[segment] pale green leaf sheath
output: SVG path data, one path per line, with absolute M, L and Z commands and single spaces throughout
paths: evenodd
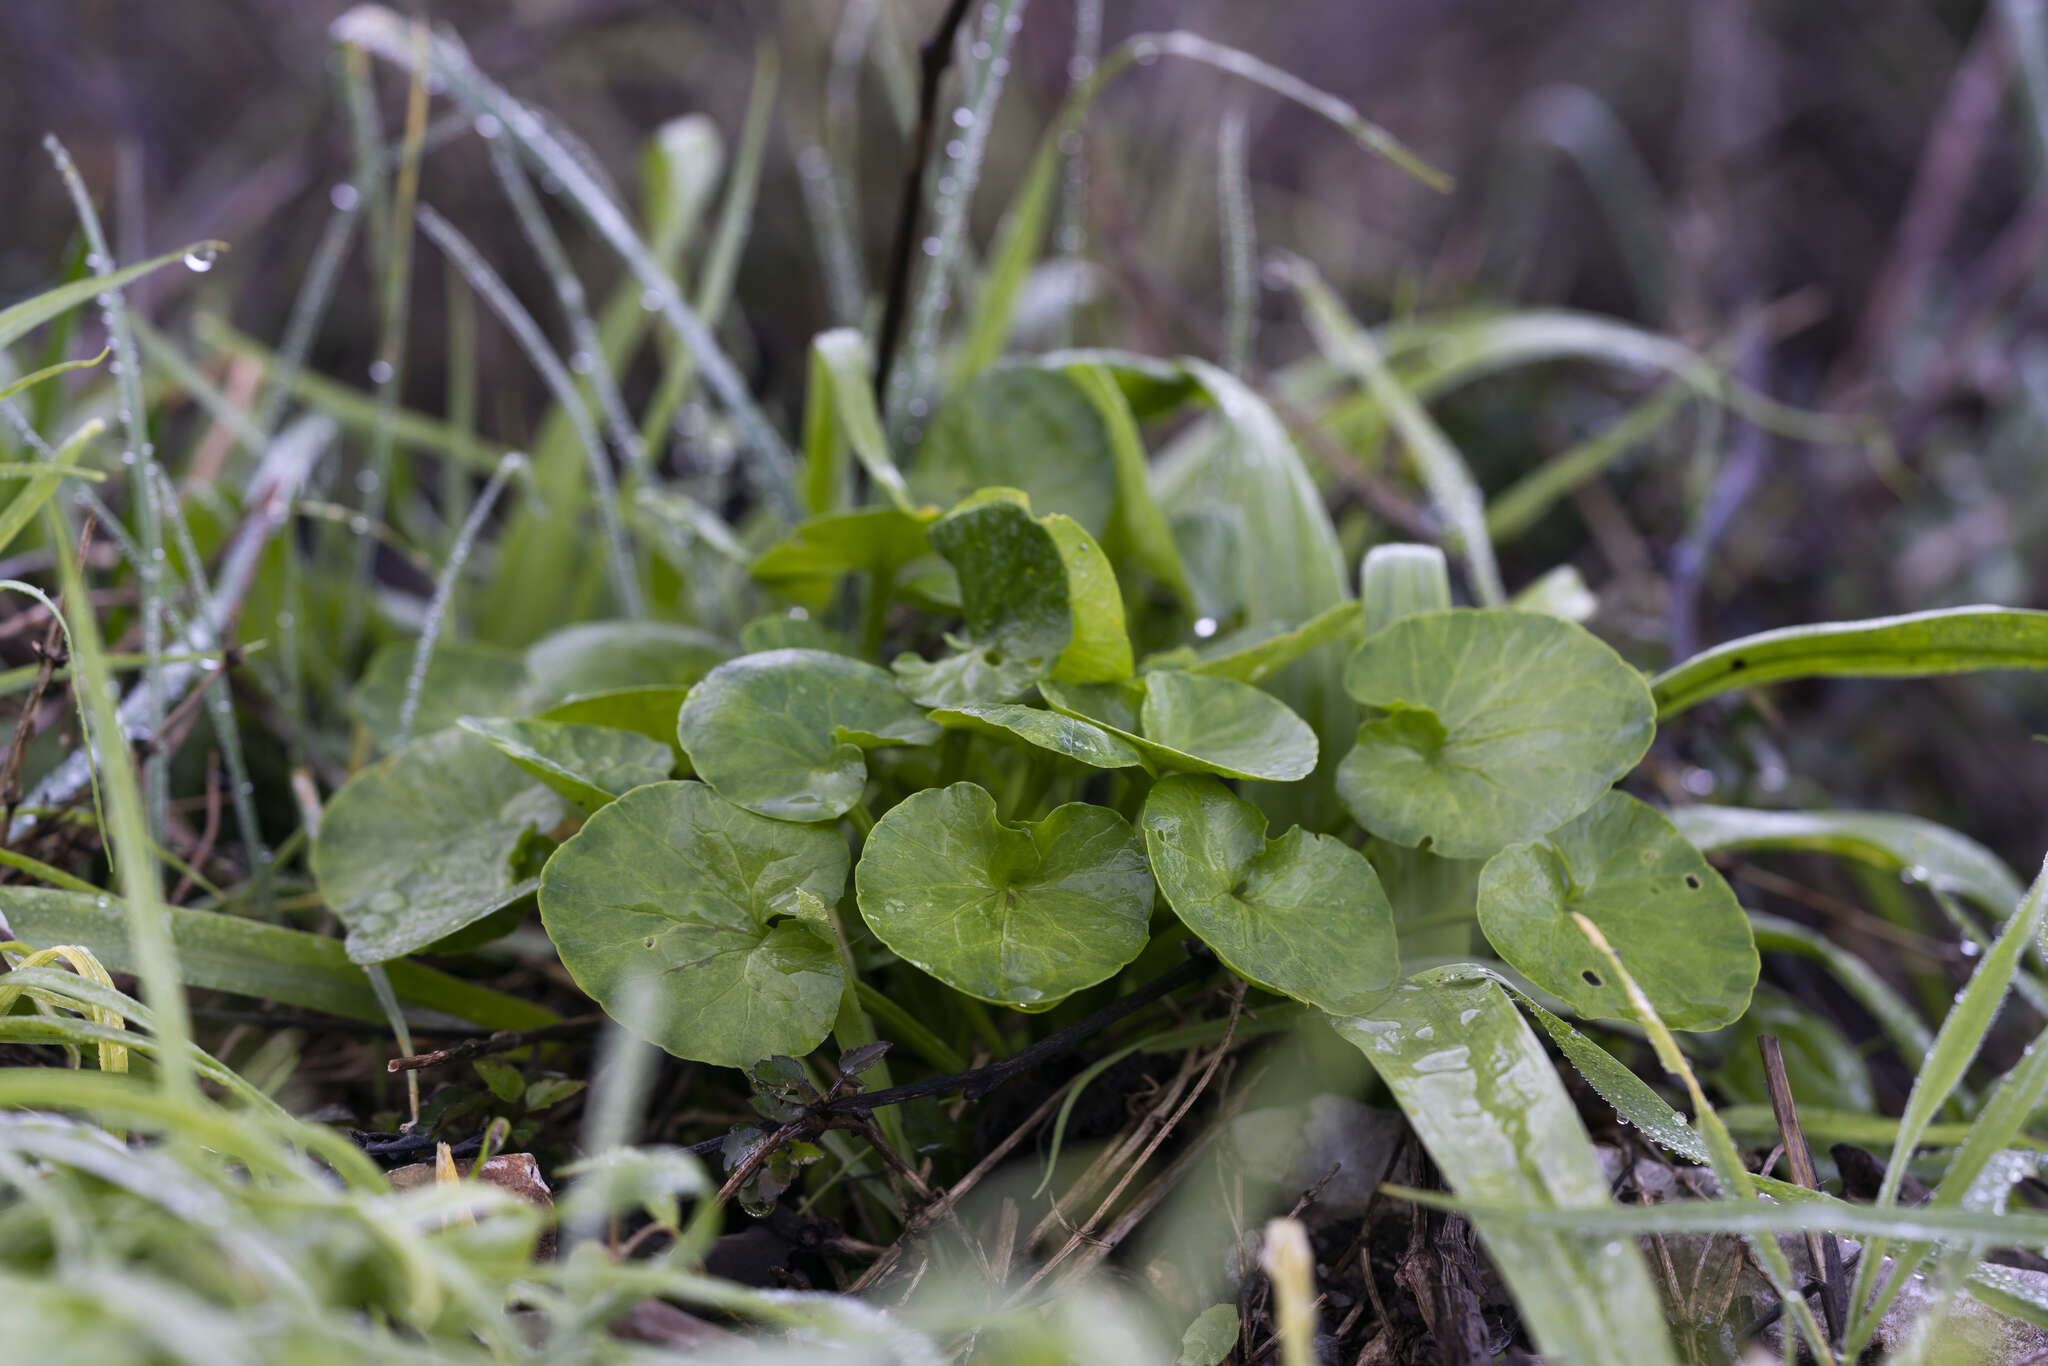
M 1382 998 L 1398 978 L 1398 953 L 1392 912 L 1372 866 L 1363 855 L 1333 837 L 1294 828 L 1269 843 L 1266 815 L 1213 778 L 1178 775 L 1161 780 L 1148 795 L 1142 819 L 1154 875 L 1176 914 L 1236 973 L 1259 985 L 1336 1014 L 1360 1014 Z
M 782 649 L 744 656 L 717 667 L 693 688 L 679 712 L 677 734 L 697 773 L 723 796 L 752 811 L 782 820 L 811 822 L 835 819 L 858 803 L 868 776 L 864 750 L 891 745 L 927 745 L 941 733 L 898 689 L 891 675 L 876 667 L 835 653 L 805 649 Z
M 523 889 L 511 858 L 526 833 L 552 831 L 568 813 L 562 798 L 533 781 L 478 736 L 453 728 L 429 735 L 356 775 L 328 804 L 310 858 L 321 896 L 348 928 L 348 955 L 357 962 L 381 962 L 423 949 L 501 909 Z
M 860 911 L 875 935 L 895 953 L 959 991 L 998 1004 L 1038 1010 L 1112 975 L 1135 958 L 1145 943 L 1154 889 L 1141 840 L 1122 817 L 1105 808 L 1076 803 L 1059 807 L 1039 822 L 1013 826 L 1001 823 L 993 796 L 972 783 L 917 792 L 879 819 L 867 840 L 855 877 Z
M 1612 791 L 1582 814 L 1537 840 L 1512 846 L 1492 857 L 1480 877 L 1478 907 L 1481 929 L 1505 960 L 1539 986 L 1563 999 L 1583 1018 L 1632 1019 L 1628 998 L 1571 917 L 1582 914 L 1598 926 L 1665 1022 L 1674 1029 L 1711 1030 L 1733 1022 L 1747 1007 L 1760 967 L 1748 919 L 1723 879 L 1661 813 L 1632 797 Z
M 544 926 L 576 984 L 627 1026 L 676 1055 L 718 1065 L 744 1067 L 775 1054 L 801 1056 L 821 1043 L 835 1020 L 846 981 L 824 911 L 843 891 L 849 857 L 845 841 L 828 828 L 790 825 L 745 811 L 698 782 L 666 782 L 639 787 L 599 811 L 548 862 L 538 894 Z M 620 1009 L 650 999 L 644 1018 Z
M 1510 610 L 1455 610 L 1408 615 L 1368 637 L 1346 665 L 1345 688 L 1369 711 L 1337 775 L 1339 795 L 1362 826 L 1387 840 L 1457 858 L 1487 857 L 1507 844 L 1533 837 L 1582 812 L 1643 757 L 1654 732 L 1655 707 L 1640 675 L 1600 640 L 1576 625 L 1546 615 Z

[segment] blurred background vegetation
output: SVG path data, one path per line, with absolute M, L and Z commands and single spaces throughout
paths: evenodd
M 1113 0 L 1102 8 L 1102 49 L 1133 32 L 1182 27 L 1246 49 L 1348 100 L 1458 180 L 1438 195 L 1281 100 L 1194 64 L 1163 63 L 1113 85 L 1090 123 L 1070 230 L 1089 305 L 1032 339 L 1219 356 L 1226 285 L 1219 242 L 1218 130 L 1242 110 L 1258 239 L 1312 258 L 1366 321 L 1481 306 L 1564 307 L 1616 315 L 1686 340 L 1765 392 L 1805 407 L 1871 415 L 1870 441 L 1820 448 L 1765 431 L 1703 403 L 1670 401 L 1627 456 L 1502 549 L 1511 584 L 1570 559 L 1600 595 L 1599 630 L 1645 666 L 1759 628 L 1981 601 L 2039 606 L 2048 497 L 2040 456 L 2048 417 L 2048 183 L 2041 175 L 2048 56 L 2011 35 L 2047 32 L 2032 0 L 1999 7 L 1940 0 L 1818 5 L 1799 0 L 1486 0 L 1255 4 L 1234 0 Z M 220 271 L 159 273 L 130 292 L 159 321 L 211 310 L 255 338 L 276 339 L 351 158 L 327 27 L 344 0 L 8 0 L 0 6 L 1 299 L 32 293 L 82 254 L 74 220 L 40 139 L 57 132 L 102 196 L 123 261 L 206 236 L 235 245 Z M 768 159 L 725 338 L 786 432 L 797 425 L 808 339 L 880 289 L 905 154 L 918 43 L 943 7 L 936 1 L 453 0 L 409 7 L 460 32 L 482 68 L 573 131 L 622 186 L 636 182 L 638 148 L 662 121 L 700 111 L 734 143 L 764 53 L 780 70 Z M 1663 739 L 1652 772 L 1667 794 L 1753 805 L 1850 805 L 1915 812 L 1977 835 L 2018 867 L 2032 866 L 2048 801 L 2048 701 L 2030 675 L 1788 688 Z M 1462 386 L 1436 410 L 1489 492 L 1659 397 L 1659 377 L 1551 363 Z M 975 241 L 983 245 L 1066 88 L 1076 46 L 1074 0 L 1038 0 L 1020 33 L 975 207 Z M 523 296 L 547 301 L 551 287 L 496 189 L 482 142 L 458 137 L 428 152 L 421 197 L 460 225 Z M 368 266 L 355 252 L 308 365 L 365 391 L 379 324 Z M 484 320 L 481 427 L 513 446 L 528 440 L 548 398 L 508 335 Z M 446 404 L 442 259 L 420 252 L 404 403 L 431 414 Z M 1298 431 L 1356 546 L 1373 533 L 1371 489 L 1385 451 Z M 1264 378 L 1311 351 L 1289 292 L 1262 289 L 1251 372 Z M 852 168 L 855 260 L 831 261 L 813 168 L 825 157 Z M 1816 863 L 1794 881 L 1740 888 L 1753 905 L 1816 908 L 1850 875 Z M 619 268 L 595 242 L 565 232 L 580 271 L 602 297 Z M 379 74 L 385 128 L 401 123 L 402 83 Z M 26 638 L 0 641 L 6 663 L 26 660 Z

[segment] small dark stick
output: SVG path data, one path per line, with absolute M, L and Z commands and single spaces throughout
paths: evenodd
M 1805 1189 L 1819 1191 L 1819 1184 L 1810 1149 L 1800 1127 L 1778 1039 L 1767 1033 L 1758 1037 L 1769 1099 L 1778 1125 L 1794 1181 Z M 1846 1281 L 1839 1243 L 1835 1238 L 1810 1231 L 1805 1235 L 1811 1265 L 1820 1282 L 1822 1306 L 1831 1343 L 1840 1344 L 1846 1316 Z
M 951 57 L 955 38 L 969 6 L 968 0 L 952 0 L 938 26 L 920 47 L 920 98 L 918 115 L 909 147 L 910 158 L 902 181 L 883 314 L 877 338 L 874 387 L 878 403 L 886 403 L 886 390 L 902 328 L 921 201 L 922 184 L 936 121 L 939 85 Z

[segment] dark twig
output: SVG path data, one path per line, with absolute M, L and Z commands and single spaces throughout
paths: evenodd
M 427 1068 L 453 1062 L 512 1051 L 535 1043 L 580 1036 L 593 1030 L 604 1020 L 601 1014 L 589 1014 L 522 1031 L 499 1031 L 481 1038 L 469 1039 L 439 1050 L 391 1059 L 387 1064 L 387 1072 L 396 1073 Z
M 1779 1128 L 1794 1182 L 1810 1190 L 1819 1191 L 1818 1177 L 1807 1142 L 1800 1127 L 1778 1039 L 1767 1033 L 1757 1038 L 1764 1066 L 1767 1093 Z M 1820 1282 L 1822 1306 L 1831 1343 L 1840 1344 L 1846 1321 L 1846 1285 L 1839 1243 L 1833 1236 L 1808 1231 L 1806 1239 L 1812 1273 Z
M 38 649 L 39 666 L 31 691 L 21 710 L 4 762 L 0 764 L 0 802 L 4 802 L 4 820 L 0 820 L 0 828 L 11 828 L 15 812 L 22 798 L 21 776 L 28 743 L 35 732 L 35 719 L 55 670 L 65 660 L 60 656 L 61 620 L 52 612 Z M 93 517 L 88 514 L 81 529 L 78 561 L 83 564 L 91 547 L 95 524 Z
M 920 101 L 899 198 L 895 233 L 892 241 L 884 309 L 877 339 L 874 386 L 878 401 L 886 402 L 886 390 L 902 328 L 922 198 L 922 187 L 936 120 L 939 85 L 949 63 L 958 31 L 969 7 L 968 0 L 952 0 L 940 22 L 920 48 Z

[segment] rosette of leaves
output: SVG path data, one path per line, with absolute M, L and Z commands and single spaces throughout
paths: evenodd
M 926 706 L 957 707 L 963 704 L 1016 701 L 1042 678 L 1077 683 L 1114 682 L 1131 676 L 1133 659 L 1118 582 L 1107 556 L 1082 524 L 1060 513 L 1034 517 L 1027 496 L 1013 489 L 984 489 L 929 527 L 930 544 L 956 569 L 966 635 L 950 638 L 953 651 L 931 662 L 911 653 L 897 657 L 892 666 L 907 694 Z

